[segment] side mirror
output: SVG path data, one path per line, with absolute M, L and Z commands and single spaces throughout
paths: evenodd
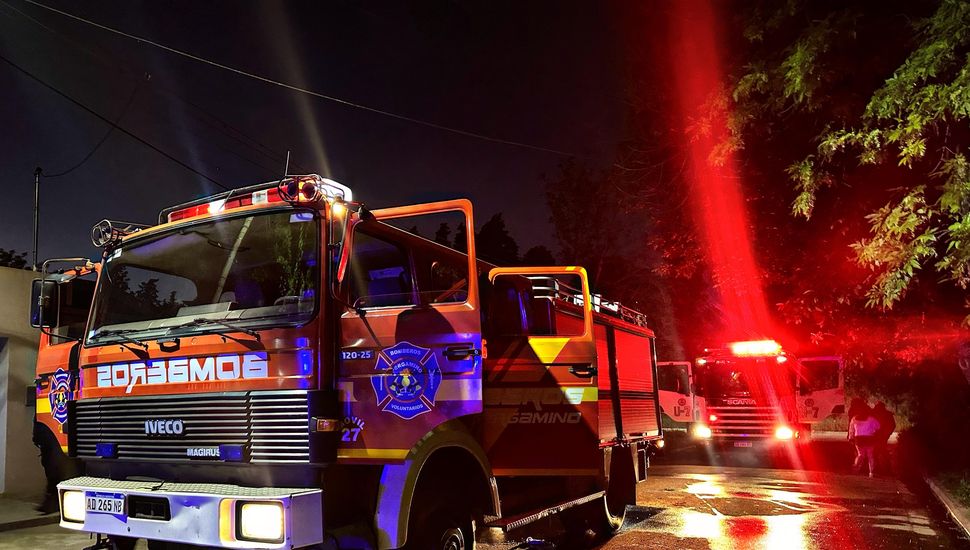
M 33 328 L 50 328 L 57 325 L 57 319 L 59 308 L 59 288 L 56 282 L 49 280 L 36 279 L 32 281 L 30 304 L 31 302 L 30 317 L 30 323 Z

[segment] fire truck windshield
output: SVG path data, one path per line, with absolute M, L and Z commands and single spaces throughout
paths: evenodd
M 251 328 L 304 323 L 313 317 L 319 284 L 319 222 L 313 212 L 290 210 L 220 219 L 181 227 L 158 235 L 139 239 L 110 253 L 105 261 L 95 299 L 87 341 L 93 344 L 204 332 L 225 332 L 228 326 Z
M 775 395 L 792 393 L 795 386 L 795 372 L 785 364 L 779 364 L 772 358 L 735 358 L 730 360 L 718 361 L 711 360 L 702 366 L 698 366 L 695 371 L 695 376 L 698 394 L 710 398 L 746 397 L 759 398 L 768 393 Z

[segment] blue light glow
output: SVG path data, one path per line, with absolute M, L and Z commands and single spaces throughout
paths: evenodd
M 113 443 L 96 443 L 96 456 L 103 458 L 117 458 L 117 444 Z
M 299 350 L 297 353 L 297 360 L 301 375 L 308 375 L 312 373 L 313 363 L 313 354 L 312 350 Z

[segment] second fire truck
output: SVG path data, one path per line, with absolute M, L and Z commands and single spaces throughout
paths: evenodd
M 811 434 L 811 426 L 832 415 L 844 412 L 844 398 L 841 357 L 835 356 L 821 356 L 798 358 L 788 353 L 774 340 L 735 341 L 722 347 L 708 349 L 693 365 L 689 362 L 659 362 L 662 409 L 673 421 L 683 423 L 694 438 L 735 447 L 751 447 L 761 444 L 782 444 L 808 440 Z

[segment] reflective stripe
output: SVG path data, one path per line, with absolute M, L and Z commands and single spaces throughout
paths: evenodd
M 402 459 L 406 458 L 411 449 L 338 449 L 338 458 L 354 458 L 359 459 L 363 458 L 372 459 Z
M 49 398 L 46 395 L 43 399 L 39 398 L 36 401 L 36 411 L 38 414 L 45 413 L 51 413 L 51 407 Z

